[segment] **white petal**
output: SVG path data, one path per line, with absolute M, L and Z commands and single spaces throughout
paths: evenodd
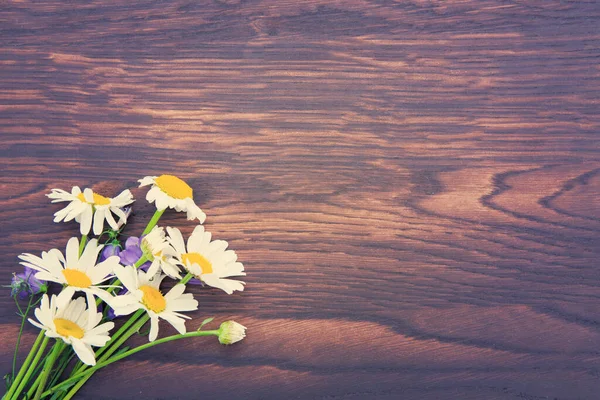
M 106 280 L 108 276 L 112 275 L 115 267 L 119 265 L 119 256 L 111 256 L 106 259 L 93 267 L 88 269 L 87 274 L 90 278 L 92 282 L 92 284 L 96 285 Z
M 186 293 L 180 297 L 172 300 L 167 303 L 167 310 L 172 311 L 194 311 L 198 309 L 198 301 L 194 299 L 192 293 Z
M 110 340 L 110 336 L 106 335 L 93 335 L 87 336 L 87 333 L 86 336 L 82 340 L 85 344 L 98 347 L 102 347 Z
M 124 267 L 120 265 L 114 265 L 113 271 L 117 277 L 123 284 L 129 292 L 135 292 L 138 288 L 137 278 L 138 274 L 133 266 L 126 266 Z
M 182 235 L 179 229 L 170 227 L 167 227 L 166 229 L 168 233 L 169 237 L 169 241 L 176 251 L 180 254 L 186 253 L 186 249 L 184 240 Z
M 65 279 L 60 276 L 57 276 L 53 274 L 48 273 L 44 271 L 35 274 L 35 278 L 39 280 L 43 280 L 48 281 L 64 284 L 66 283 Z
M 69 205 L 70 209 L 70 210 L 67 216 L 65 217 L 64 222 L 68 222 L 74 219 L 79 222 L 79 218 L 83 212 L 87 210 L 92 208 L 92 206 L 86 203 L 85 203 L 78 200 L 73 202 Z
M 146 200 L 150 203 L 152 203 L 156 201 L 157 196 L 160 196 L 158 195 L 163 194 L 159 188 L 155 186 L 153 186 L 148 192 L 146 195 Z
M 96 364 L 95 356 L 93 351 L 90 345 L 85 345 L 81 340 L 76 339 L 72 340 L 72 345 L 75 352 L 80 359 L 84 364 L 92 366 Z
M 63 312 L 62 317 L 71 321 L 76 322 L 86 308 L 86 304 L 85 299 L 80 297 L 71 301 Z
M 152 262 L 150 267 L 148 268 L 147 273 L 148 276 L 154 276 L 159 270 L 159 262 L 158 258 L 155 258 Z
M 83 192 L 85 200 L 89 203 L 93 203 L 94 201 L 93 192 L 90 188 L 86 188 Z
M 62 209 L 54 213 L 54 217 L 53 222 L 59 222 L 65 219 L 66 217 L 69 213 L 74 207 L 74 205 L 75 204 L 71 203 Z
M 104 246 L 102 245 L 98 245 L 98 240 L 95 238 L 89 241 L 86 246 L 79 260 L 77 265 L 77 269 L 87 273 L 88 270 L 94 267 L 97 259 L 100 252 Z
M 139 309 L 144 308 L 138 303 L 137 298 L 136 300 L 134 296 L 130 296 L 135 300 L 135 303 L 123 306 L 117 307 L 113 307 L 115 315 L 117 316 L 128 315 L 138 310 Z M 123 296 L 118 296 L 121 297 Z
M 106 322 L 91 329 L 85 333 L 86 337 L 90 336 L 101 335 L 106 335 L 108 331 L 112 330 L 113 329 L 115 324 L 112 322 Z
M 70 193 L 65 191 L 61 189 L 58 189 L 54 188 L 56 189 L 51 189 L 51 193 L 45 195 L 50 199 L 54 199 L 53 203 L 60 201 L 70 201 L 71 197 L 72 197 Z
M 148 186 L 146 185 L 154 184 L 157 177 L 158 176 L 147 176 L 137 181 L 141 183 L 140 184 L 139 187 Z
M 107 211 L 103 209 L 96 208 L 96 210 L 93 219 L 93 232 L 95 235 L 99 235 L 102 233 L 104 225 L 105 214 Z
M 155 204 L 158 211 L 163 210 L 170 206 L 169 196 L 159 191 L 160 192 L 156 193 Z M 150 190 L 154 190 L 154 187 L 153 189 Z
M 152 342 L 157 338 L 159 328 L 158 325 L 158 317 L 156 316 L 152 316 L 150 320 L 151 322 L 151 327 L 149 337 L 149 341 Z
M 79 241 L 76 237 L 72 237 L 68 242 L 66 248 L 66 268 L 75 269 L 77 265 L 79 257 Z
M 173 262 L 162 262 L 161 265 L 162 270 L 170 277 L 174 279 L 181 279 L 181 275 L 179 274 L 179 270 L 175 265 Z
M 172 299 L 175 299 L 181 296 L 184 292 L 186 288 L 187 287 L 183 284 L 175 284 L 168 293 L 164 296 L 167 301 L 167 302 Z
M 97 312 L 97 307 L 96 302 L 94 297 L 95 291 L 92 289 L 85 289 L 84 292 L 85 293 L 88 305 L 88 316 L 86 321 L 85 319 L 85 325 L 88 325 L 87 328 L 90 328 L 95 325 L 95 319 Z M 90 324 L 94 324 L 90 326 Z M 102 289 L 97 289 L 100 290 Z
M 119 227 L 112 214 L 109 210 L 106 210 L 105 218 L 109 225 L 113 230 L 118 230 Z M 116 210 L 122 211 L 120 209 L 116 208 Z M 111 210 L 113 210 L 112 207 Z
M 189 198 L 187 200 L 186 198 L 187 214 L 187 219 L 189 220 L 198 219 L 199 223 L 204 223 L 206 219 L 206 214 L 194 203 L 193 199 Z
M 211 255 L 224 252 L 227 247 L 228 247 L 228 243 L 226 241 L 222 240 L 216 240 L 212 242 L 211 242 L 208 247 L 208 252 L 206 256 L 210 257 Z
M 59 250 L 55 249 L 51 249 L 44 257 L 44 261 L 49 272 L 58 275 L 62 275 L 62 270 L 64 269 L 63 265 L 65 261 L 63 255 Z
M 80 231 L 81 235 L 85 235 L 89 234 L 92 222 L 93 212 L 91 204 L 89 207 L 86 207 L 81 216 L 81 220 Z
M 49 329 L 45 326 L 37 322 L 30 318 L 28 318 L 28 321 L 32 324 L 38 328 L 43 329 L 41 330 L 46 330 Z
M 185 320 L 167 312 L 161 314 L 161 318 L 162 318 L 170 323 L 180 334 L 186 334 Z
M 133 196 L 129 190 L 130 189 L 125 189 L 127 190 L 122 191 L 119 195 L 112 198 L 109 205 L 111 209 L 117 209 L 125 206 L 131 204 L 134 200 L 133 201 Z
M 211 274 L 212 275 L 203 275 L 202 280 L 209 286 L 221 289 L 228 294 L 232 294 L 234 290 L 235 291 L 244 291 L 244 282 L 240 281 L 227 279 L 219 278 Z
M 88 289 L 87 288 L 86 293 L 90 293 L 96 296 L 110 306 L 111 306 L 114 296 L 110 294 L 106 291 L 102 289 L 94 287 L 92 287 Z M 92 311 L 96 312 L 97 308 L 94 300 Z M 92 307 L 92 305 L 89 306 Z M 96 324 L 95 322 L 94 325 Z
M 62 290 L 56 298 L 56 305 L 58 309 L 63 309 L 68 303 L 72 298 L 75 293 L 76 289 L 70 286 L 66 286 Z

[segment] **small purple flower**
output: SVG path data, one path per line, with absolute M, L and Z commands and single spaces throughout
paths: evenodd
M 105 245 L 100 255 L 98 262 L 101 262 L 112 256 L 119 256 L 121 252 L 120 245 L 110 243 Z
M 38 272 L 26 266 L 23 273 L 13 273 L 13 277 L 11 283 L 11 296 L 17 296 L 21 300 L 25 300 L 31 296 L 40 293 L 45 293 L 47 290 L 47 282 L 36 278 L 35 275 Z
M 125 243 L 125 249 L 121 251 L 119 255 L 121 264 L 126 265 L 134 265 L 142 256 L 142 251 L 140 247 L 140 238 L 134 237 L 129 237 Z M 152 262 L 148 261 L 139 268 L 146 272 Z
M 200 280 L 196 278 L 193 278 L 189 280 L 188 283 L 191 284 L 204 286 L 205 284 Z

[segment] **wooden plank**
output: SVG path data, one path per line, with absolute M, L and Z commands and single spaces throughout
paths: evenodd
M 76 225 L 52 224 L 53 207 L 44 195 L 52 188 L 80 185 L 114 195 L 146 175 L 173 173 L 189 181 L 208 216 L 206 226 L 215 238 L 228 240 L 248 271 L 246 291 L 229 296 L 212 289 L 190 288 L 202 306 L 188 325 L 192 329 L 207 315 L 219 321 L 233 317 L 248 326 L 248 338 L 240 344 L 225 349 L 207 338 L 162 345 L 98 373 L 83 387 L 81 399 L 187 399 L 229 397 L 251 399 L 595 399 L 600 388 L 599 326 L 600 178 L 600 33 L 597 26 L 600 10 L 598 2 L 520 1 L 313 1 L 121 1 L 68 4 L 56 1 L 7 3 L 0 8 L 0 91 L 2 256 L 0 270 L 6 281 L 18 269 L 17 254 L 64 247 Z M 8 371 L 18 323 L 6 287 L 0 297 L 0 371 Z M 125 234 L 139 235 L 154 208 L 144 201 L 145 189 L 133 189 L 136 212 Z M 179 226 L 188 235 L 194 226 L 175 213 L 166 213 L 162 223 Z M 36 330 L 28 325 L 24 341 L 31 344 Z M 161 324 L 161 334 L 174 332 Z

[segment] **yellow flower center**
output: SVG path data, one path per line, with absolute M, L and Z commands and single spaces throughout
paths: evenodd
M 211 262 L 205 258 L 205 257 L 198 253 L 186 253 L 182 255 L 182 259 L 185 264 L 190 263 L 199 265 L 201 269 L 203 274 L 208 274 L 213 272 L 213 270 Z
M 143 292 L 142 304 L 148 309 L 156 313 L 160 313 L 166 309 L 166 301 L 163 295 L 155 288 L 147 285 L 143 285 L 138 288 Z
M 110 199 L 96 193 L 93 193 L 93 202 L 88 204 L 105 205 L 109 205 L 110 203 Z M 85 198 L 83 193 L 81 193 L 77 195 L 78 199 L 83 202 L 88 203 Z
M 88 275 L 81 271 L 73 269 L 64 269 L 62 272 L 66 280 L 68 285 L 81 288 L 86 288 L 92 285 L 92 282 Z
M 193 194 L 193 190 L 187 183 L 175 176 L 171 175 L 162 175 L 155 179 L 155 183 L 163 192 L 172 197 L 176 199 L 181 199 L 192 198 Z
M 53 321 L 55 325 L 56 330 L 59 335 L 66 337 L 73 337 L 79 339 L 83 338 L 85 331 L 75 323 L 69 320 L 61 318 L 55 318 Z

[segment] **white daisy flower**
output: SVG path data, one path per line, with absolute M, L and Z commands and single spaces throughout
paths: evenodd
M 150 277 L 155 276 L 159 269 L 172 278 L 181 278 L 177 264 L 177 260 L 173 258 L 175 251 L 166 239 L 163 227 L 154 227 L 150 233 L 145 236 L 143 236 L 140 242 L 140 247 L 145 257 L 152 263 L 147 272 Z
M 187 242 L 187 249 L 180 231 L 176 228 L 167 227 L 167 231 L 169 235 L 169 240 L 176 251 L 176 257 L 181 264 L 198 279 L 210 286 L 218 288 L 223 290 L 230 295 L 234 290 L 243 291 L 245 282 L 225 278 L 235 276 L 245 276 L 243 263 L 237 262 L 237 254 L 232 250 L 226 250 L 228 246 L 228 242 L 221 240 L 211 241 L 211 233 L 205 231 L 203 225 L 198 225 L 194 230 Z
M 97 239 L 93 239 L 88 242 L 83 252 L 79 258 L 79 241 L 75 236 L 68 241 L 66 249 L 66 259 L 59 250 L 53 249 L 48 252 L 43 252 L 41 258 L 27 253 L 22 254 L 18 257 L 22 260 L 21 264 L 37 271 L 35 278 L 65 285 L 56 300 L 58 307 L 63 309 L 76 292 L 80 291 L 86 294 L 89 305 L 95 304 L 93 296 L 97 296 L 110 305 L 113 296 L 103 289 L 111 286 L 101 284 L 113 277 L 113 269 L 119 265 L 119 256 L 112 256 L 97 264 L 98 255 L 103 246 L 98 246 Z
M 160 176 L 147 176 L 140 180 L 140 187 L 152 185 L 146 196 L 147 201 L 151 203 L 154 201 L 158 211 L 164 210 L 168 207 L 179 212 L 183 211 L 187 212 L 187 220 L 198 219 L 201 224 L 207 219 L 205 214 L 195 203 L 193 199 L 193 190 L 187 183 L 175 176 L 171 175 L 162 175 Z
M 40 306 L 34 312 L 39 323 L 29 318 L 32 324 L 45 331 L 45 335 L 52 338 L 60 338 L 66 343 L 71 345 L 82 362 L 92 366 L 96 364 L 95 355 L 91 346 L 102 347 L 110 340 L 108 333 L 114 326 L 114 322 L 109 322 L 98 325 L 102 319 L 102 313 L 95 312 L 95 303 L 90 313 L 86 308 L 85 298 L 78 298 L 68 302 L 62 307 L 57 305 L 57 299 L 54 294 L 50 300 L 46 294 L 42 298 Z
M 123 191 L 116 198 L 108 198 L 93 192 L 91 189 L 87 188 L 82 192 L 78 186 L 73 186 L 71 193 L 58 189 L 52 189 L 51 193 L 46 196 L 52 199 L 52 203 L 61 202 L 70 202 L 67 206 L 54 214 L 54 222 L 58 222 L 62 221 L 67 222 L 75 219 L 80 225 L 80 232 L 83 236 L 89 234 L 93 221 L 93 231 L 95 235 L 100 235 L 103 230 L 105 219 L 113 230 L 118 230 L 120 224 L 124 224 L 127 219 L 127 215 L 121 208 L 130 204 L 134 201 L 131 193 L 128 189 Z M 116 214 L 119 218 L 119 224 L 115 220 L 112 213 Z
M 137 270 L 132 266 L 119 266 L 114 269 L 117 276 L 129 292 L 125 295 L 117 296 L 111 305 L 116 315 L 127 315 L 139 309 L 145 310 L 150 318 L 151 325 L 149 341 L 154 341 L 158 335 L 158 324 L 159 318 L 167 321 L 181 334 L 186 333 L 185 320 L 191 318 L 179 313 L 179 311 L 192 311 L 198 309 L 198 303 L 190 292 L 184 294 L 185 285 L 177 284 L 164 296 L 159 289 L 160 284 L 166 275 L 156 276 L 145 273 L 141 270 Z

